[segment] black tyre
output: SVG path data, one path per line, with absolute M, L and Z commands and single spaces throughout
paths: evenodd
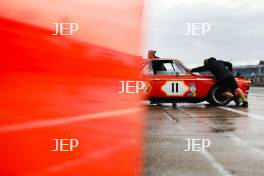
M 207 100 L 211 105 L 218 106 L 224 106 L 228 104 L 229 104 L 232 99 L 230 98 L 225 97 L 223 96 L 221 90 L 220 92 L 220 87 L 218 85 L 214 85 L 216 86 L 213 86 L 209 93 L 208 98 L 207 96 Z

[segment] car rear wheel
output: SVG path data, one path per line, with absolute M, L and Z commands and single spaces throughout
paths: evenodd
M 211 90 L 209 93 L 207 100 L 211 105 L 218 106 L 224 106 L 228 104 L 232 99 L 233 98 L 228 98 L 223 96 L 221 90 L 220 92 L 220 87 L 217 85 L 215 85 Z

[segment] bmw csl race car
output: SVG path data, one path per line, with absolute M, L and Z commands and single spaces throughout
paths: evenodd
M 189 102 L 196 103 L 206 101 L 213 105 L 217 105 L 224 106 L 228 104 L 231 100 L 230 98 L 227 98 L 221 95 L 220 88 L 217 82 L 212 75 L 195 74 L 188 72 L 188 70 L 179 60 L 175 59 L 147 59 L 149 60 L 144 60 L 142 72 L 142 77 L 144 81 L 146 86 L 145 91 L 148 100 L 149 100 L 153 103 L 166 103 Z M 249 87 L 251 82 L 247 79 L 242 77 L 236 77 L 237 84 L 242 90 L 247 97 L 248 93 Z

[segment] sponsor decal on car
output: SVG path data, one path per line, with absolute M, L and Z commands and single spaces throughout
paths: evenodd
M 194 84 L 190 84 L 190 92 L 196 92 L 196 85 Z
M 148 81 L 144 81 L 144 87 L 142 91 L 144 94 L 149 94 L 150 93 L 152 88 L 150 82 Z
M 196 95 L 196 86 L 193 82 L 191 85 L 190 83 L 190 92 L 192 97 L 196 97 L 197 93 Z

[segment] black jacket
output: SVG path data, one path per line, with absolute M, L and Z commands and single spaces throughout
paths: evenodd
M 203 66 L 192 69 L 191 72 L 195 72 L 210 71 L 215 77 L 218 81 L 221 80 L 222 80 L 229 76 L 233 76 L 232 73 L 233 67 L 232 69 L 232 64 L 229 62 L 224 61 L 220 60 L 215 60 L 217 59 L 210 57 L 212 58 L 209 58 L 207 63 Z

